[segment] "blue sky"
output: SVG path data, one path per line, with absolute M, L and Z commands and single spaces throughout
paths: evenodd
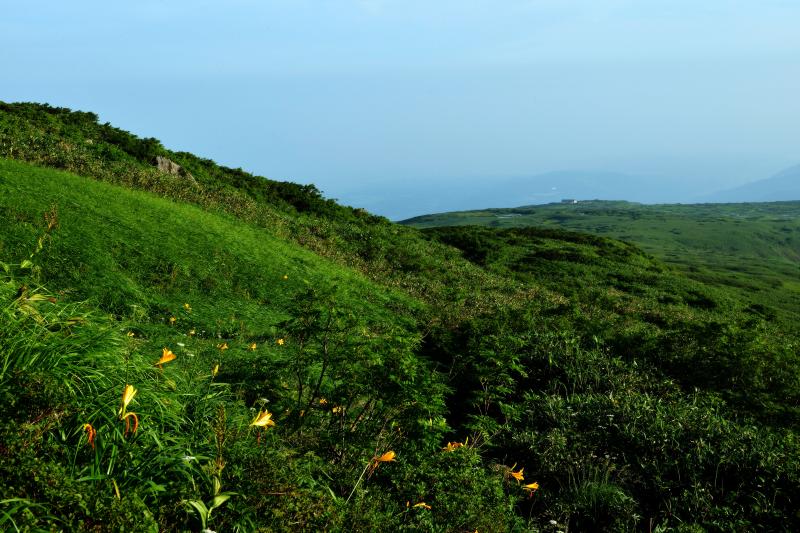
M 762 178 L 800 161 L 800 1 L 674 0 L 417 1 L 369 0 L 84 1 L 0 1 L 0 101 L 37 101 L 98 112 L 103 120 L 138 134 L 158 137 L 170 148 L 187 150 L 273 178 L 316 183 L 332 197 L 374 208 L 371 199 L 401 190 L 410 201 L 432 183 L 483 184 L 500 176 L 522 176 L 573 169 L 641 174 L 665 180 L 694 180 L 704 192 Z

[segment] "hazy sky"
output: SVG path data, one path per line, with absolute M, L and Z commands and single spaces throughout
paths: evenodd
M 40 101 L 100 113 L 101 119 L 138 134 L 160 138 L 169 148 L 186 150 L 273 178 L 316 183 L 330 196 L 357 203 L 388 189 L 412 192 L 436 180 L 462 182 L 569 169 L 614 171 L 677 178 L 695 178 L 711 188 L 757 180 L 800 161 L 800 6 L 798 0 L 547 0 L 543 1 L 399 0 L 39 1 L 0 0 L 0 101 Z

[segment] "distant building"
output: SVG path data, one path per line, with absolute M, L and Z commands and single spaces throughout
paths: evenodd
M 575 199 L 562 199 L 561 202 L 563 204 L 577 204 L 579 200 Z

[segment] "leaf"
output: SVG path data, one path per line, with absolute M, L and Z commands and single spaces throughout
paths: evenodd
M 212 501 L 211 509 L 217 508 L 224 504 L 228 499 L 230 499 L 233 493 L 223 493 L 214 497 Z
M 205 503 L 199 500 L 188 500 L 183 502 L 192 507 L 196 510 L 201 522 L 202 528 L 206 529 L 208 514 L 209 516 L 210 510 L 206 507 Z

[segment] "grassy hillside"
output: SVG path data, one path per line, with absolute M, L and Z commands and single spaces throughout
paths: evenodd
M 405 221 L 407 225 L 420 228 L 446 226 L 477 225 L 495 228 L 521 228 L 525 227 L 562 228 L 610 237 L 633 243 L 662 260 L 678 267 L 692 278 L 714 285 L 724 285 L 738 290 L 742 296 L 764 306 L 790 312 L 790 319 L 796 321 L 800 315 L 800 208 L 800 202 L 785 202 L 744 204 L 646 205 L 622 202 L 588 201 L 575 204 L 553 204 L 506 209 L 446 213 L 419 217 Z
M 10 530 L 427 531 L 681 530 L 797 530 L 800 487 L 800 370 L 797 334 L 734 289 L 692 280 L 636 247 L 608 238 L 558 230 L 449 228 L 424 233 L 321 199 L 315 190 L 258 178 L 180 154 L 95 121 L 94 116 L 28 104 L 0 108 L 0 146 L 20 162 L 0 158 L 0 399 L 7 407 L 0 418 L 0 526 Z M 159 171 L 143 146 L 180 163 L 193 177 Z M 126 405 L 126 384 L 139 391 Z

